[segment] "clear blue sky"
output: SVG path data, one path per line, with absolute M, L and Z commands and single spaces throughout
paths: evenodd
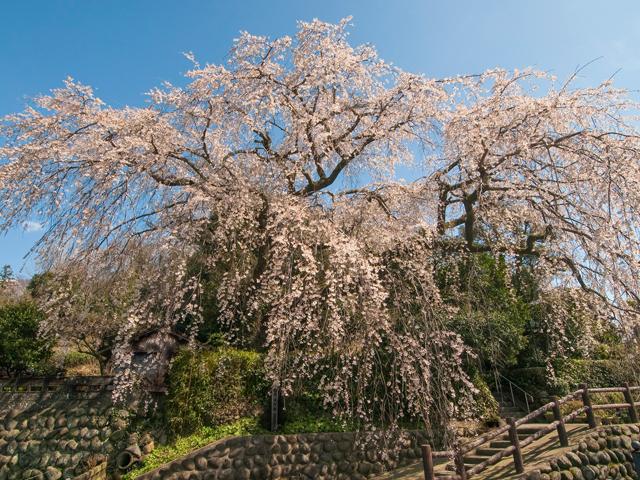
M 94 87 L 101 98 L 112 105 L 141 105 L 144 100 L 144 93 L 164 80 L 179 82 L 181 74 L 190 66 L 180 53 L 192 50 L 201 62 L 220 63 L 240 30 L 272 36 L 294 33 L 297 20 L 319 19 L 334 22 L 349 15 L 353 15 L 352 43 L 374 43 L 383 58 L 407 70 L 437 77 L 477 72 L 496 66 L 508 68 L 532 66 L 565 77 L 578 66 L 598 57 L 604 57 L 581 74 L 585 83 L 602 81 L 621 68 L 616 77 L 619 86 L 638 90 L 640 75 L 640 3 L 636 0 L 531 0 L 527 1 L 489 0 L 234 0 L 13 0 L 1 2 L 0 11 L 0 115 L 22 110 L 28 98 L 58 86 L 68 75 Z M 11 264 L 16 272 L 22 269 L 21 276 L 29 276 L 37 270 L 32 259 L 25 261 L 23 257 L 39 236 L 39 232 L 17 230 L 0 237 L 0 265 Z

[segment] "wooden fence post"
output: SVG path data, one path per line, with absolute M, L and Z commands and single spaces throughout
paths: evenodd
M 459 445 L 457 445 L 454 454 L 454 461 L 456 469 L 456 473 L 458 474 L 459 480 L 467 480 L 467 476 L 464 461 L 463 455 L 460 451 Z
M 433 462 L 432 449 L 430 445 L 422 445 L 421 448 L 422 452 L 424 472 L 424 476 L 425 480 L 434 480 L 434 467 Z
M 510 441 L 513 447 L 514 447 L 513 456 L 516 473 L 520 474 L 524 472 L 524 468 L 522 454 L 520 447 L 516 423 L 514 417 L 510 417 L 507 419 L 509 426 L 509 435 Z
M 628 411 L 631 423 L 638 423 L 638 417 L 636 409 L 634 403 L 632 394 L 628 383 L 624 384 L 625 389 L 624 394 L 625 402 L 630 404 Z
M 588 425 L 589 423 L 589 428 L 596 428 L 596 421 L 594 413 L 592 406 L 588 388 L 586 384 L 581 384 L 580 387 L 582 390 L 582 398 L 584 406 L 587 407 L 586 413 L 587 419 Z
M 552 399 L 554 403 L 553 408 L 554 419 L 558 422 L 557 429 L 558 436 L 560 444 L 563 448 L 569 446 L 568 438 L 565 425 L 561 415 L 560 406 L 558 399 L 554 396 Z

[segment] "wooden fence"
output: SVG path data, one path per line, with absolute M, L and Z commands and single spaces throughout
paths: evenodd
M 434 480 L 434 458 L 453 458 L 456 474 L 449 476 L 436 476 L 440 480 L 465 480 L 480 473 L 511 454 L 517 474 L 524 473 L 524 464 L 522 449 L 552 431 L 556 429 L 560 445 L 564 447 L 569 445 L 565 423 L 569 422 L 584 413 L 590 428 L 596 428 L 596 419 L 595 410 L 627 409 L 629 418 L 632 423 L 638 423 L 638 416 L 636 408 L 640 403 L 633 400 L 632 392 L 640 390 L 640 386 L 631 387 L 626 384 L 622 387 L 602 388 L 589 388 L 582 384 L 580 389 L 560 399 L 555 399 L 517 420 L 509 418 L 507 424 L 492 430 L 467 443 L 459 445 L 454 450 L 440 451 L 433 451 L 431 445 L 422 445 L 422 452 L 425 480 Z M 468 469 L 464 463 L 464 456 L 479 447 L 508 433 L 510 445 L 502 449 L 482 462 Z M 548 412 L 553 412 L 554 421 L 532 434 L 524 438 L 518 436 L 517 427 L 536 419 Z M 591 394 L 601 394 L 604 393 L 623 393 L 625 403 L 593 404 Z M 562 417 L 560 406 L 579 398 L 582 402 L 582 406 Z

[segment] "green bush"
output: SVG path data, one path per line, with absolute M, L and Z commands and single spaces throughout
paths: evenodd
M 231 422 L 245 416 L 259 415 L 268 391 L 268 385 L 265 380 L 262 356 L 257 352 L 244 351 L 226 347 L 211 351 L 181 350 L 173 361 L 169 375 L 169 390 L 166 402 L 165 417 L 171 432 L 175 434 L 190 433 L 206 426 L 212 427 Z
M 488 424 L 493 424 L 498 422 L 500 418 L 498 403 L 492 394 L 490 389 L 487 383 L 480 374 L 476 373 L 472 379 L 474 385 L 477 391 L 474 395 L 475 402 L 474 409 L 474 413 L 477 418 Z
M 353 423 L 336 417 L 323 407 L 322 400 L 316 391 L 313 391 L 311 385 L 310 384 L 298 391 L 296 395 L 285 400 L 283 414 L 281 432 L 285 434 L 320 432 L 335 432 L 356 430 L 357 426 Z
M 472 348 L 481 363 L 490 368 L 496 367 L 501 369 L 515 365 L 519 354 L 526 346 L 525 328 L 531 314 L 528 302 L 513 286 L 515 273 L 510 269 L 504 257 L 496 257 L 486 254 L 481 254 L 462 258 L 453 264 L 446 263 L 437 270 L 437 278 L 443 299 L 458 310 L 448 327 L 460 335 L 467 346 Z
M 586 384 L 591 387 L 609 387 L 622 386 L 625 382 L 631 384 L 638 384 L 638 379 L 635 370 L 631 368 L 626 368 L 624 363 L 619 360 L 564 359 L 553 362 L 554 376 L 551 376 L 545 367 L 534 367 L 517 369 L 510 372 L 509 376 L 513 381 L 538 398 L 549 395 L 563 396 L 576 389 L 581 384 Z
M 612 360 L 567 359 L 555 362 L 556 377 L 552 384 L 557 392 L 561 394 L 565 394 L 576 388 L 581 384 L 586 384 L 592 387 L 611 387 L 620 386 L 627 382 L 631 384 L 635 383 L 634 375 L 630 371 L 620 368 L 619 362 Z
M 287 420 L 282 427 L 281 433 L 286 434 L 305 433 L 328 432 L 340 432 L 353 430 L 353 426 L 339 420 L 329 415 L 319 416 L 309 414 L 303 415 L 287 416 Z
M 89 364 L 96 362 L 95 357 L 87 353 L 80 352 L 76 351 L 69 351 L 64 357 L 63 361 L 63 365 L 65 369 L 72 368 Z
M 26 374 L 42 374 L 50 367 L 47 362 L 52 357 L 52 341 L 38 336 L 40 323 L 43 319 L 43 315 L 32 302 L 23 301 L 16 303 L 10 303 L 0 306 L 0 369 L 9 375 Z

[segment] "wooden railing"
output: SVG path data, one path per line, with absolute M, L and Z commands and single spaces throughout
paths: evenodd
M 455 449 L 444 451 L 433 451 L 431 445 L 422 445 L 422 451 L 425 480 L 434 480 L 434 458 L 453 458 L 456 474 L 449 476 L 438 476 L 438 480 L 465 480 L 480 473 L 510 455 L 512 456 L 516 473 L 520 474 L 524 472 L 524 464 L 522 449 L 556 429 L 560 445 L 564 447 L 569 445 L 565 423 L 572 421 L 581 414 L 585 413 L 589 428 L 596 428 L 596 410 L 627 409 L 629 418 L 632 423 L 638 423 L 638 417 L 636 408 L 640 403 L 633 400 L 632 392 L 640 390 L 640 386 L 629 387 L 626 383 L 623 387 L 601 388 L 589 388 L 582 384 L 580 389 L 560 399 L 556 398 L 525 416 L 517 420 L 509 418 L 507 424 L 492 430 L 467 443 L 457 445 Z M 470 468 L 466 468 L 464 461 L 464 455 L 468 454 L 481 446 L 499 438 L 508 432 L 510 445 Z M 534 433 L 524 438 L 519 438 L 517 428 L 551 411 L 555 420 Z M 623 393 L 625 403 L 592 404 L 591 394 L 601 394 L 604 393 Z M 560 406 L 579 397 L 582 402 L 582 406 L 562 417 Z

